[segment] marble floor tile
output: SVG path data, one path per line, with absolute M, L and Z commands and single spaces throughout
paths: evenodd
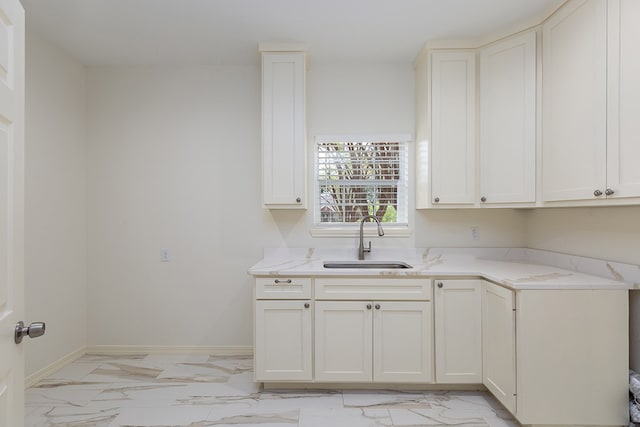
M 301 409 L 300 412 L 298 427 L 376 427 L 393 426 L 392 422 L 388 409 L 350 408 L 330 408 L 328 409 Z
M 189 406 L 169 407 L 164 407 L 144 408 L 124 408 L 108 426 L 109 427 L 183 427 L 206 426 L 206 420 L 210 412 L 210 408 L 202 407 Z
M 280 391 L 276 392 L 272 391 L 268 392 L 261 392 L 257 407 L 260 410 L 286 410 L 309 409 L 313 408 L 317 409 L 344 408 L 342 393 L 335 391 Z
M 204 354 L 130 354 L 126 355 L 87 355 L 78 359 L 26 391 L 25 427 L 228 427 L 363 427 L 412 426 L 520 427 L 509 413 L 487 392 L 438 392 L 371 390 L 263 390 L 261 384 L 253 381 L 253 358 L 245 356 L 211 356 Z

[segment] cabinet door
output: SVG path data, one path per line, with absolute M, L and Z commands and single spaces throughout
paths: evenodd
M 619 0 L 609 2 L 609 63 L 608 76 L 609 80 L 608 101 L 607 179 L 607 189 L 613 192 L 610 197 L 640 197 L 640 168 L 637 163 L 640 158 L 640 144 L 638 140 L 640 133 L 640 66 L 640 55 L 638 55 L 638 40 L 640 40 L 640 3 L 636 0 Z
M 368 382 L 372 380 L 372 303 L 361 301 L 316 301 L 315 306 L 316 319 L 315 324 L 315 375 L 316 381 L 357 382 Z
M 433 52 L 432 56 L 431 97 L 431 178 L 432 182 L 431 195 L 432 206 L 446 205 L 473 204 L 475 199 L 475 137 L 476 131 L 475 120 L 475 52 Z
M 256 301 L 255 312 L 255 348 L 254 352 L 255 370 L 255 381 L 284 380 L 312 380 L 312 310 L 310 306 L 310 301 L 283 301 L 274 300 L 270 301 Z
M 379 382 L 400 382 L 409 383 L 414 382 L 425 383 L 432 382 L 432 311 L 430 302 L 399 302 L 382 301 L 374 302 L 373 325 L 373 380 Z
M 482 50 L 480 56 L 480 192 L 482 204 L 535 202 L 535 154 L 536 60 L 536 32 L 530 32 L 495 44 Z
M 263 52 L 262 61 L 262 145 L 263 167 L 263 204 L 269 208 L 306 208 L 305 182 L 306 172 L 305 104 L 305 52 L 286 53 Z
M 604 196 L 606 179 L 607 77 L 606 63 L 607 59 L 607 1 L 596 1 L 575 0 L 569 2 L 551 17 L 543 26 L 542 160 L 543 201 L 592 199 Z
M 481 280 L 437 280 L 434 293 L 435 327 L 436 383 L 464 383 L 469 384 L 482 382 L 482 347 Z
M 512 414 L 516 414 L 516 365 L 515 342 L 515 325 L 514 296 L 512 291 L 497 285 L 483 281 L 482 290 L 482 341 L 483 363 L 483 383 L 488 389 Z

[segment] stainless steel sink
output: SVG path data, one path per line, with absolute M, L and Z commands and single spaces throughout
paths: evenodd
M 407 263 L 395 261 L 379 261 L 374 260 L 370 261 L 325 261 L 323 264 L 324 268 L 360 269 L 408 269 L 413 267 Z

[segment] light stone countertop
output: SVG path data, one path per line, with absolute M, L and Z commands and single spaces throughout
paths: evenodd
M 471 277 L 480 277 L 515 290 L 534 289 L 609 289 L 613 290 L 640 289 L 640 266 L 524 248 L 421 248 L 401 249 L 379 248 L 365 258 L 370 261 L 384 261 L 405 262 L 411 265 L 412 269 L 329 269 L 322 266 L 325 261 L 357 261 L 356 249 L 266 248 L 263 259 L 249 269 L 249 274 L 256 276 L 282 276 L 343 277 L 347 276 L 370 277 L 422 277 L 426 278 Z

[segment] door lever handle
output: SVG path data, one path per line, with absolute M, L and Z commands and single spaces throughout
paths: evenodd
M 25 335 L 31 338 L 36 338 L 44 335 L 46 326 L 44 322 L 35 322 L 30 324 L 29 326 L 25 327 L 23 322 L 19 321 L 16 325 L 14 335 L 14 340 L 16 344 L 21 343 Z

